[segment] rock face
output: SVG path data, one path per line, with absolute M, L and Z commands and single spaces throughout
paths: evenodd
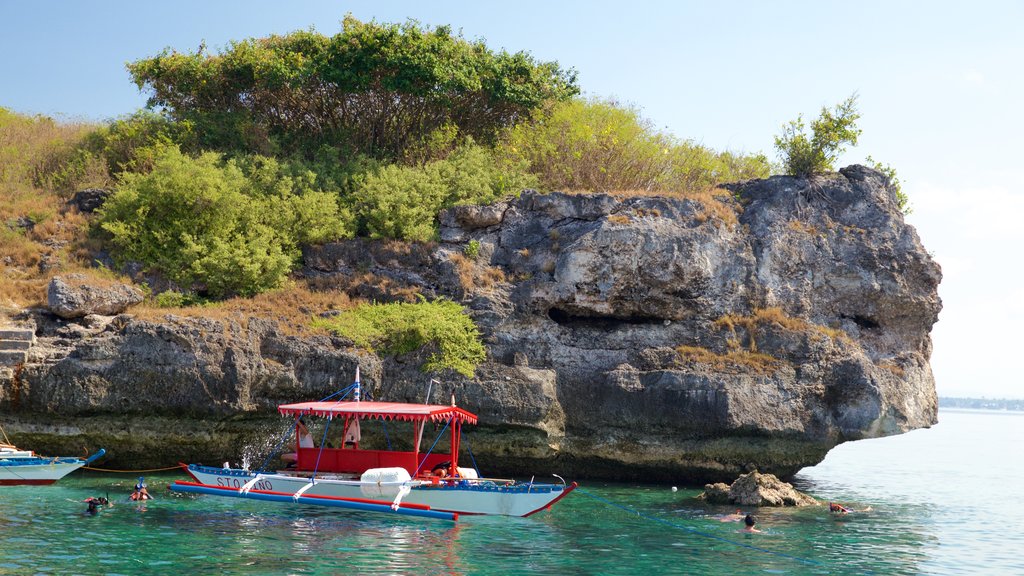
M 70 274 L 63 277 L 54 277 L 49 284 L 47 290 L 47 301 L 49 309 L 56 315 L 66 319 L 84 317 L 91 314 L 112 315 L 121 313 L 130 306 L 143 301 L 143 294 L 137 289 L 131 286 L 119 283 L 113 283 L 107 286 L 98 286 L 88 281 L 84 275 Z
M 714 504 L 730 504 L 744 506 L 811 506 L 819 504 L 814 498 L 799 492 L 790 484 L 783 482 L 773 475 L 769 474 L 762 474 L 755 471 L 742 475 L 730 486 L 723 483 L 710 484 L 705 486 L 705 491 L 699 498 Z
M 433 400 L 455 395 L 460 405 L 480 414 L 481 424 L 468 438 L 480 464 L 492 473 L 554 472 L 584 477 L 702 482 L 729 479 L 754 468 L 784 477 L 821 460 L 830 448 L 844 441 L 896 434 L 935 423 L 937 406 L 930 365 L 930 331 L 941 307 L 936 291 L 942 274 L 905 221 L 882 174 L 855 165 L 815 180 L 778 177 L 732 185 L 717 198 L 693 199 L 523 193 L 519 198 L 489 206 L 462 206 L 441 213 L 441 242 L 429 246 L 356 240 L 305 249 L 305 273 L 315 284 L 345 288 L 350 294 L 379 301 L 444 296 L 463 303 L 480 328 L 490 355 L 473 380 L 447 374 Z M 217 451 L 251 438 L 256 421 L 272 421 L 275 403 L 322 397 L 349 382 L 357 364 L 377 397 L 422 402 L 429 376 L 419 372 L 420 355 L 383 359 L 353 348 L 342 338 L 302 338 L 280 334 L 273 322 L 254 318 L 225 320 L 177 317 L 145 321 L 122 316 L 87 327 L 37 315 L 39 342 L 17 379 L 0 385 L 0 408 L 18 413 L 55 413 L 80 420 L 83 437 L 104 436 L 87 423 L 103 414 L 124 414 L 135 432 L 108 438 L 128 450 L 140 443 L 153 416 L 182 419 L 176 437 L 192 451 L 186 456 L 216 463 L 239 455 Z

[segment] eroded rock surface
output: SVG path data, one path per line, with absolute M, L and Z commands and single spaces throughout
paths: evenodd
M 937 405 L 930 365 L 930 332 L 941 306 L 936 290 L 942 274 L 898 209 L 893 191 L 879 172 L 854 166 L 814 180 L 780 177 L 731 185 L 719 200 L 524 193 L 516 199 L 489 206 L 462 206 L 441 213 L 441 242 L 427 245 L 354 240 L 305 249 L 305 274 L 321 285 L 345 288 L 352 295 L 380 301 L 443 296 L 463 303 L 480 327 L 490 355 L 473 380 L 450 374 L 432 388 L 435 402 L 455 395 L 459 404 L 481 415 L 481 425 L 468 439 L 481 466 L 493 473 L 553 472 L 585 477 L 703 482 L 730 479 L 751 468 L 785 477 L 820 461 L 831 447 L 845 441 L 896 434 L 935 423 Z M 106 323 L 56 320 L 37 312 L 39 342 L 18 377 L 0 385 L 0 407 L 17 412 L 43 412 L 88 420 L 94 414 L 125 414 L 134 432 L 109 439 L 128 442 L 145 435 L 145 415 L 181 418 L 183 441 L 211 463 L 240 457 L 222 452 L 227 437 L 254 442 L 251 422 L 273 420 L 276 403 L 323 397 L 349 382 L 358 364 L 370 391 L 388 399 L 422 401 L 430 378 L 418 370 L 423 356 L 381 358 L 356 349 L 344 338 L 288 336 L 269 320 L 170 317 L 145 321 L 122 315 Z M 207 431 L 214 420 L 221 436 L 206 443 L 188 434 L 189 426 Z
M 104 285 L 99 285 L 80 274 L 67 274 L 69 275 L 54 277 L 47 286 L 47 303 L 50 310 L 59 317 L 67 319 L 84 317 L 91 314 L 106 315 L 115 315 L 124 311 L 130 306 L 143 301 L 143 295 L 137 288 L 125 284 L 112 282 Z
M 705 486 L 705 491 L 699 498 L 713 504 L 729 504 L 743 506 L 811 506 L 819 504 L 814 498 L 798 491 L 791 485 L 770 474 L 762 474 L 754 471 L 737 478 L 730 486 L 723 483 L 709 484 Z

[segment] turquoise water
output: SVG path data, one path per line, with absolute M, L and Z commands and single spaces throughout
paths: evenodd
M 456 523 L 298 506 L 276 505 L 169 493 L 163 488 L 180 474 L 147 477 L 156 499 L 143 507 L 126 500 L 135 477 L 79 471 L 50 487 L 0 487 L 0 574 L 175 574 L 204 572 L 236 574 L 792 574 L 1024 574 L 1024 537 L 1015 525 L 1024 501 L 1024 470 L 1019 443 L 1024 437 L 1024 414 L 942 410 L 939 426 L 896 437 L 847 444 L 835 449 L 821 465 L 803 470 L 796 480 L 801 488 L 819 497 L 874 510 L 837 518 L 820 509 L 758 509 L 763 534 L 743 534 L 735 522 L 720 522 L 715 516 L 734 509 L 704 506 L 693 499 L 698 489 L 583 482 L 583 491 L 570 495 L 550 511 L 527 518 L 468 518 Z M 109 494 L 116 504 L 94 516 L 84 515 L 84 498 Z

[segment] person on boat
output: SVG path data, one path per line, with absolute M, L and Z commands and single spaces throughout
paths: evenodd
M 137 483 L 134 487 L 133 493 L 130 497 L 132 501 L 147 500 L 152 499 L 152 496 L 148 493 L 148 489 L 143 477 L 139 477 Z
M 301 417 L 297 420 L 295 432 L 299 448 L 313 448 L 314 444 L 313 437 Z M 298 452 L 283 453 L 281 459 L 286 463 L 288 467 L 294 467 L 298 460 Z
M 744 518 L 744 522 L 745 526 L 742 532 L 753 533 L 761 533 L 762 531 L 756 528 L 756 517 L 751 514 L 747 514 Z
M 446 461 L 436 464 L 431 471 L 431 475 L 440 477 L 444 478 L 449 476 L 449 471 L 451 467 L 451 461 Z

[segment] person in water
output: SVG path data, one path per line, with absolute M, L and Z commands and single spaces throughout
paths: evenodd
M 91 497 L 84 500 L 88 507 L 87 506 L 86 514 L 92 515 L 96 515 L 101 506 L 110 506 L 110 503 L 108 499 L 104 497 Z
M 742 532 L 755 533 L 760 533 L 763 532 L 755 527 L 757 522 L 756 517 L 751 514 L 747 514 L 744 518 L 744 522 L 745 526 Z
M 718 519 L 721 522 L 742 521 L 745 517 L 741 510 L 737 509 L 735 513 L 731 514 L 727 514 L 719 516 Z
M 147 486 L 144 480 L 144 477 L 139 477 L 137 483 L 131 496 L 131 500 L 135 501 L 152 499 L 152 496 L 148 492 Z
M 836 514 L 846 514 L 854 512 L 867 512 L 873 510 L 870 506 L 865 508 L 861 510 L 855 510 L 851 508 L 846 507 L 838 503 L 830 502 L 829 505 L 829 511 Z

